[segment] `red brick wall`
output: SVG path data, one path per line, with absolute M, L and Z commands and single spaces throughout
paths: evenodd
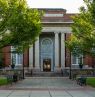
M 72 21 L 72 16 L 76 15 L 74 14 L 64 14 L 64 22 L 68 22 Z
M 2 50 L 3 54 L 3 62 L 5 66 L 9 66 L 11 63 L 11 51 L 10 53 L 11 49 L 11 46 L 6 46 L 8 47 L 4 47 Z M 30 51 L 26 50 L 23 55 L 24 59 L 23 62 L 25 67 L 26 65 L 26 68 L 29 64 L 29 52 Z
M 10 46 L 6 46 L 8 47 L 4 47 L 2 50 L 3 54 L 3 61 L 5 62 L 3 62 L 5 66 L 9 66 L 11 63 L 11 52 L 10 54 L 11 47 Z
M 67 67 L 71 65 L 71 54 L 67 47 L 65 47 L 65 66 Z M 65 36 L 65 40 L 68 40 L 70 38 L 71 34 L 70 33 L 66 33 Z
M 92 67 L 93 63 L 93 58 L 90 56 L 86 55 L 84 58 L 83 62 L 85 63 L 83 64 L 90 66 L 88 67 Z
M 85 65 L 89 65 L 87 66 L 92 67 L 92 65 L 95 65 L 95 58 L 92 57 L 88 55 L 86 55 L 83 59 L 83 64 Z M 70 66 L 71 62 L 71 56 L 70 52 L 66 46 L 65 52 L 66 50 L 65 55 L 65 60 L 66 58 L 65 63 L 66 67 Z M 65 40 L 68 40 L 70 38 L 71 34 L 67 33 L 65 35 Z
M 27 50 L 24 52 L 23 59 L 24 59 L 23 62 L 25 67 L 28 67 L 29 65 L 29 50 Z

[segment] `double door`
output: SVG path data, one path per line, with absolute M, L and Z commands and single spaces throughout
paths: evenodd
M 51 59 L 43 59 L 43 71 L 47 71 L 45 72 L 51 71 Z

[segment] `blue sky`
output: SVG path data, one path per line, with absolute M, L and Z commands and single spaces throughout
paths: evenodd
M 75 13 L 79 12 L 78 9 L 80 6 L 84 5 L 83 0 L 27 0 L 28 5 L 32 8 L 62 8 L 66 9 L 68 13 Z

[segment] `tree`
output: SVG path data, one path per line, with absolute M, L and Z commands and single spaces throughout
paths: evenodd
M 21 50 L 26 48 L 33 43 L 36 39 L 36 37 L 40 34 L 41 30 L 41 21 L 40 21 L 42 13 L 40 11 L 39 13 L 37 9 L 30 9 L 27 4 L 26 1 L 27 0 L 0 0 L 0 48 L 2 48 L 6 46 L 11 45 L 21 49 Z
M 78 45 L 77 48 L 78 46 L 77 52 L 80 52 L 80 54 L 84 54 L 84 55 L 88 54 L 92 56 L 95 56 L 95 0 L 84 0 L 84 2 L 86 6 L 87 7 L 80 7 L 80 13 L 74 16 L 73 19 L 74 22 L 72 26 L 72 32 L 74 33 L 72 33 L 74 37 L 75 37 L 77 41 L 71 39 L 67 44 L 69 45 L 70 44 L 72 48 L 72 44 L 73 45 L 72 52 L 73 52 L 76 47 L 76 45 Z M 74 46 L 73 43 L 73 41 L 74 42 Z

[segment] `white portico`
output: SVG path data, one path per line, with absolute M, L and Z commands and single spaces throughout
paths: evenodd
M 33 69 L 36 69 L 42 71 L 55 71 L 66 67 L 66 57 L 67 59 L 66 51 L 65 42 L 64 42 L 66 38 L 66 34 L 71 33 L 71 27 L 70 27 L 72 23 L 73 23 L 71 18 L 69 17 L 73 14 L 67 14 L 65 9 L 59 9 L 61 8 L 57 9 L 56 8 L 54 9 L 40 9 L 38 10 L 43 10 L 45 13 L 43 17 L 42 18 L 42 22 L 43 26 L 42 28 L 42 32 L 35 43 L 33 45 L 29 50 L 29 67 Z
M 65 68 L 65 42 L 64 44 L 65 38 L 65 33 L 69 33 L 71 32 L 71 28 L 69 27 L 55 27 L 57 28 L 53 27 L 43 27 L 42 34 L 40 35 L 35 43 L 34 47 L 32 46 L 29 50 L 30 54 L 29 52 L 30 56 L 29 64 L 30 62 L 29 66 L 35 69 L 39 69 L 41 71 L 54 71 L 60 68 Z M 33 57 L 34 55 L 34 60 L 32 57 L 31 59 L 31 55 Z M 36 62 L 33 62 L 34 61 Z

